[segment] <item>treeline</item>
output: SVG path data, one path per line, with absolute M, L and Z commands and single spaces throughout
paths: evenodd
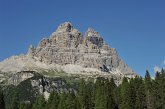
M 139 77 L 138 76 L 134 78 L 130 79 L 124 78 L 122 84 L 118 86 L 115 85 L 113 78 L 110 80 L 102 78 L 98 78 L 95 83 L 87 83 L 83 80 L 81 80 L 79 85 L 78 92 L 71 91 L 68 93 L 62 93 L 52 92 L 50 95 L 48 100 L 46 102 L 43 96 L 38 96 L 35 101 L 35 102 L 32 103 L 24 102 L 19 101 L 17 96 L 13 97 L 10 109 L 165 109 L 165 72 L 162 68 L 162 71 L 157 73 L 156 72 L 155 79 L 151 78 L 149 73 L 147 70 L 145 78 Z M 5 109 L 5 105 L 3 93 L 1 91 L 0 96 L 0 109 Z

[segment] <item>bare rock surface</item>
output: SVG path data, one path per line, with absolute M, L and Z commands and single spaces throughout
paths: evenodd
M 56 31 L 51 34 L 49 38 L 44 38 L 41 40 L 36 48 L 31 45 L 29 48 L 28 53 L 24 55 L 17 56 L 13 56 L 1 62 L 0 63 L 0 71 L 13 74 L 11 73 L 16 73 L 16 72 L 32 70 L 32 71 L 36 70 L 37 71 L 42 69 L 43 70 L 53 70 L 59 72 L 59 71 L 63 71 L 67 73 L 75 74 L 90 75 L 100 75 L 109 76 L 116 75 L 120 77 L 124 77 L 125 76 L 130 77 L 130 78 L 135 76 L 136 74 L 133 70 L 126 65 L 123 60 L 120 59 L 115 48 L 113 48 L 109 47 L 100 35 L 100 34 L 93 29 L 89 28 L 85 34 L 86 35 L 84 35 L 76 29 L 73 26 L 70 22 L 65 22 L 58 27 Z M 3 77 L 4 73 L 2 73 Z

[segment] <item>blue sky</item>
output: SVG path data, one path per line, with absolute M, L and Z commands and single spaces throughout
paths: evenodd
M 84 32 L 86 31 L 88 27 L 91 27 L 98 31 L 107 43 L 112 47 L 116 48 L 120 57 L 135 71 L 143 77 L 147 68 L 153 76 L 154 72 L 154 66 L 156 70 L 165 66 L 163 62 L 165 59 L 165 0 L 100 0 L 0 0 L 0 61 L 13 55 L 24 54 L 26 53 L 29 45 L 32 44 L 36 46 L 40 40 L 44 37 L 48 37 L 57 27 L 61 23 L 67 21 L 71 22 L 79 31 Z

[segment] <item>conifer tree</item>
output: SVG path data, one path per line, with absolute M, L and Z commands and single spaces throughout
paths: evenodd
M 142 77 L 138 78 L 138 87 L 136 89 L 136 98 L 135 109 L 146 109 L 146 98 L 145 87 L 143 79 L 141 78 Z
M 58 93 L 56 92 L 52 92 L 49 97 L 46 108 L 49 109 L 57 109 L 59 102 L 60 99 Z
M 0 88 L 0 109 L 5 109 L 4 95 Z M 1 88 L 1 87 L 0 87 Z
M 19 109 L 19 100 L 18 93 L 17 92 L 13 92 L 15 93 L 13 94 L 11 104 L 10 109 Z
M 161 83 L 162 85 L 161 84 L 162 94 L 162 109 L 165 109 L 165 69 L 162 68 L 161 73 Z
M 72 91 L 67 94 L 66 103 L 66 109 L 76 109 L 75 95 L 73 91 Z
M 130 100 L 130 107 L 131 109 L 135 109 L 136 102 L 137 90 L 138 88 L 139 90 L 139 85 L 140 85 L 139 81 L 139 77 L 136 76 L 135 78 L 131 78 L 129 84 L 129 89 L 130 95 L 129 93 L 130 98 L 129 96 Z
M 32 107 L 31 103 L 27 103 L 23 101 L 21 103 L 20 101 L 19 108 L 20 109 L 32 109 Z
M 119 107 L 122 109 L 131 109 L 131 105 L 130 102 L 131 104 L 130 93 L 130 86 L 128 81 L 126 77 L 125 78 L 124 76 L 123 81 L 121 86 L 120 95 L 121 99 L 120 97 L 121 101 Z
M 146 97 L 146 101 L 147 109 L 155 109 L 155 99 L 153 88 L 154 90 L 153 82 L 147 69 L 145 77 L 145 85 Z
M 110 81 L 107 79 L 105 80 L 104 87 L 106 99 L 106 108 L 109 109 L 114 109 L 116 106 L 115 95 L 114 91 L 116 87 L 115 83 L 114 82 L 113 78 L 111 78 Z
M 33 106 L 33 109 L 45 109 L 46 105 L 46 103 L 45 99 L 43 95 L 41 95 L 37 97 L 35 102 Z
M 19 109 L 25 109 L 25 103 L 23 102 L 21 102 L 19 106 Z
M 89 90 L 89 86 L 88 88 L 84 80 L 83 79 L 80 81 L 79 88 L 78 96 L 80 107 L 80 109 L 87 109 L 91 108 L 92 103 L 91 102 L 91 91 Z
M 106 103 L 107 99 L 107 95 L 105 93 L 105 89 L 104 82 L 105 82 L 103 78 L 99 78 L 96 80 L 95 87 L 95 103 L 94 101 L 95 105 L 95 108 L 93 109 L 106 109 L 107 107 L 107 101 Z
M 60 95 L 60 100 L 58 106 L 58 108 L 56 109 L 66 109 L 67 107 L 66 106 L 66 102 L 67 94 L 63 93 L 61 94 Z

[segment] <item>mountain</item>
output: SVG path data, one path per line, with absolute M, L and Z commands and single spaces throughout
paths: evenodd
M 125 64 L 123 60 L 120 59 L 115 48 L 109 47 L 98 32 L 91 28 L 86 31 L 84 35 L 72 26 L 72 24 L 68 22 L 65 22 L 58 27 L 56 31 L 51 34 L 49 38 L 45 38 L 40 41 L 37 47 L 30 45 L 27 54 L 23 54 L 18 56 L 13 56 L 0 62 L 0 84 L 3 88 L 5 97 L 5 103 L 10 106 L 13 96 L 16 92 L 20 100 L 28 103 L 31 102 L 32 104 L 38 95 L 44 95 L 45 99 L 49 99 L 48 98 L 51 92 L 55 91 L 59 93 L 66 92 L 64 93 L 72 92 L 77 93 L 79 85 L 81 79 L 84 79 L 88 84 L 95 82 L 97 78 L 108 79 L 113 78 L 117 85 L 121 84 L 123 78 L 125 77 L 130 78 L 134 78 L 137 74 L 130 68 Z
M 33 71 L 38 72 L 46 77 L 55 77 L 63 75 L 68 76 L 75 76 L 87 78 L 91 77 L 92 78 L 102 77 L 109 78 L 114 77 L 119 82 L 124 76 L 130 78 L 135 77 L 136 73 L 124 63 L 124 61 L 120 59 L 115 48 L 109 47 L 104 40 L 96 30 L 90 28 L 86 31 L 84 35 L 76 29 L 73 26 L 70 22 L 66 22 L 58 26 L 57 30 L 51 34 L 49 38 L 43 38 L 39 43 L 37 47 L 30 45 L 27 54 L 17 56 L 13 56 L 0 62 L 0 74 L 1 82 L 8 81 L 9 84 L 13 82 L 9 82 L 18 72 L 27 71 Z M 20 82 L 32 77 L 31 75 L 23 75 Z

